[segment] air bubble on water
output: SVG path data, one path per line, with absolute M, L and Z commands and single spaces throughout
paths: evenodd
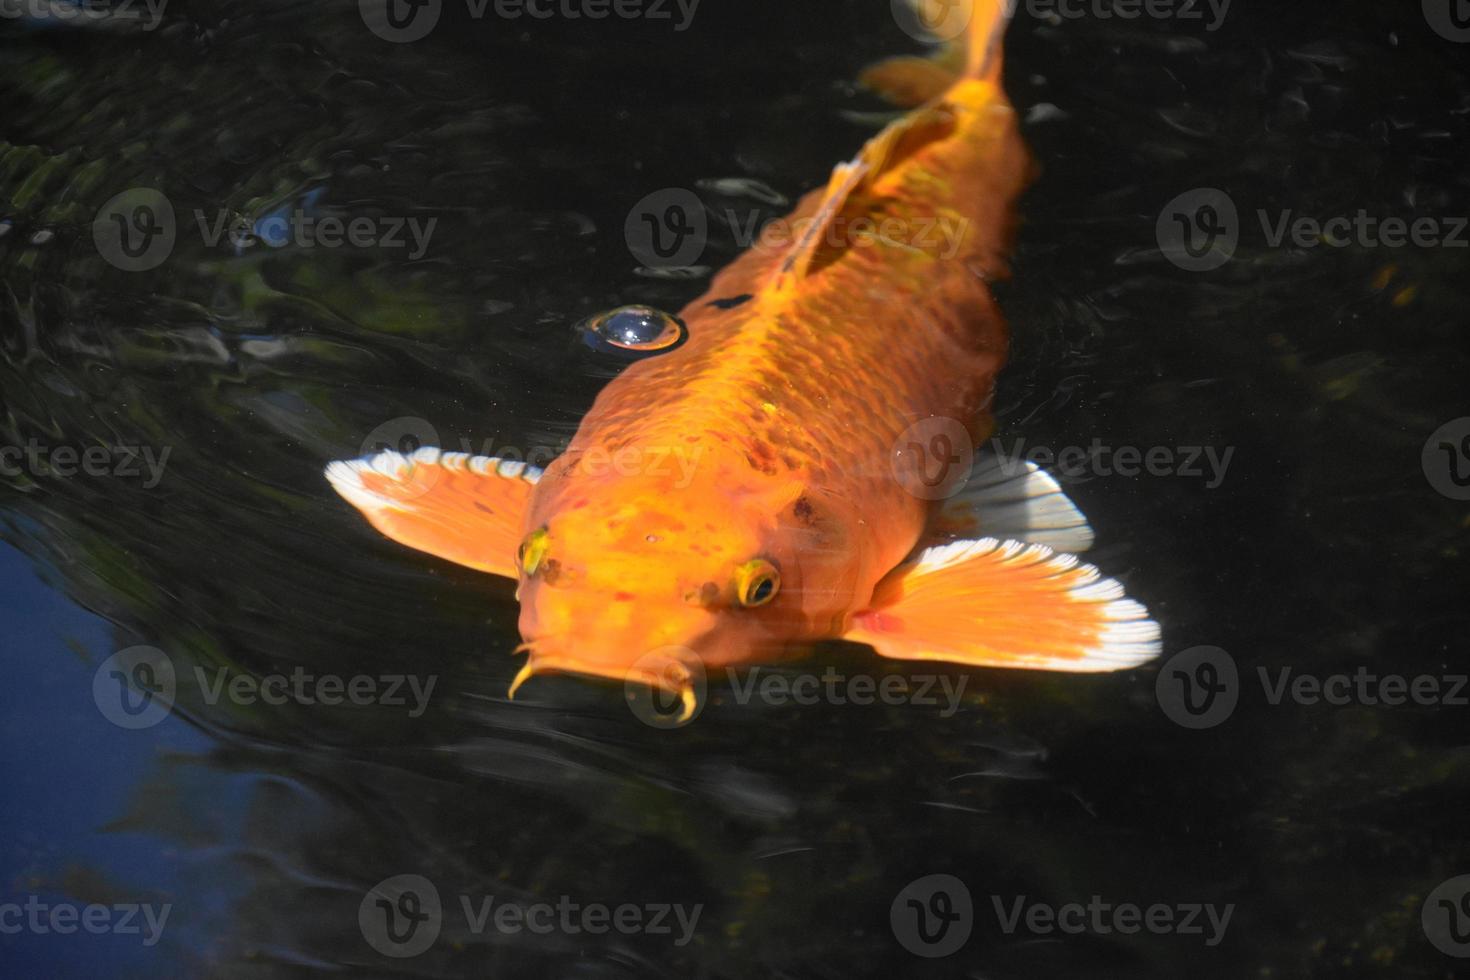
M 1028 111 L 1025 118 L 1026 123 L 1032 125 L 1052 121 L 1066 120 L 1070 118 L 1070 114 L 1051 103 L 1044 102 L 1033 105 Z
M 55 232 L 49 229 L 42 229 L 34 234 L 30 240 L 30 244 L 38 246 L 48 244 L 55 236 Z
M 740 177 L 730 178 L 704 178 L 696 181 L 696 186 L 702 189 L 729 196 L 745 197 L 774 206 L 784 206 L 790 202 L 787 197 L 763 182 L 753 178 Z
M 648 354 L 669 350 L 681 344 L 687 336 L 687 327 L 676 317 L 648 306 L 635 305 L 621 307 L 590 317 L 579 325 L 584 342 L 595 350 L 606 353 L 614 352 Z
M 635 274 L 642 277 L 649 278 L 676 280 L 691 280 L 706 277 L 710 272 L 710 266 L 664 267 L 645 267 L 641 266 L 634 269 Z

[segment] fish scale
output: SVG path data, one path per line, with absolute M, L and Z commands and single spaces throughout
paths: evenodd
M 882 553 L 903 553 L 918 539 L 928 503 L 907 494 L 891 467 L 895 444 L 910 424 L 932 417 L 957 419 L 978 437 L 988 431 L 987 407 L 1006 348 L 1006 328 L 989 295 L 987 281 L 1005 274 L 1003 256 L 1010 230 L 1009 204 L 1021 190 L 1028 167 L 1012 113 L 998 86 L 976 81 L 952 91 L 943 106 L 956 118 L 954 129 L 886 171 L 842 216 L 844 224 L 817 250 L 822 266 L 794 285 L 782 283 L 779 272 L 796 245 L 762 241 L 717 275 L 709 289 L 679 314 L 689 329 L 688 342 L 673 352 L 635 363 L 603 389 L 551 476 L 574 472 L 581 455 L 598 449 L 610 454 L 631 447 L 736 443 L 754 478 L 803 479 L 844 497 L 872 501 L 874 512 L 903 515 L 886 521 Z M 859 243 L 846 231 L 862 220 L 896 223 L 904 238 L 925 240 L 927 248 L 876 239 Z M 824 187 L 805 195 L 784 223 L 800 229 L 818 213 L 828 192 Z M 937 239 L 941 220 L 964 230 L 952 244 Z M 725 309 L 731 297 L 751 297 Z

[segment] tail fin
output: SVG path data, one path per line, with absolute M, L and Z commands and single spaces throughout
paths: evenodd
M 908 0 L 911 15 L 902 25 L 908 33 L 942 44 L 932 57 L 901 56 L 887 59 L 868 68 L 860 75 L 859 82 L 894 104 L 906 108 L 915 107 L 940 96 L 957 81 L 965 77 L 999 84 L 1002 67 L 1003 37 L 1017 0 Z
M 949 0 L 963 4 L 972 4 L 972 9 L 966 31 L 966 76 L 996 83 L 1001 77 L 1003 56 L 1003 38 L 1016 4 L 1017 0 Z

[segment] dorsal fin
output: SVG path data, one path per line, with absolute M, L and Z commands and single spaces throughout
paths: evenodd
M 853 190 L 863 182 L 867 174 L 867 164 L 860 158 L 854 161 L 841 163 L 834 170 L 821 203 L 804 232 L 778 267 L 776 275 L 778 290 L 805 277 L 812 258 L 826 233 L 843 210 Z
M 952 106 L 942 102 L 915 111 L 896 121 L 872 139 L 864 148 L 859 158 L 869 165 L 868 185 L 874 184 L 908 158 L 926 146 L 951 135 L 957 126 L 955 112 Z
M 829 233 L 840 217 L 870 206 L 869 193 L 886 174 L 926 145 L 950 135 L 956 127 L 955 114 L 949 106 L 941 104 L 914 112 L 892 123 L 866 144 L 858 157 L 835 168 L 822 199 L 808 225 L 777 268 L 774 277 L 777 292 L 790 288 L 805 277 L 814 265 L 813 260 L 824 244 L 830 244 L 839 254 L 852 244 L 842 236 L 829 241 Z

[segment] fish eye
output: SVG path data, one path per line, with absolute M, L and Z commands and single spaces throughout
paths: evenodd
M 736 595 L 741 605 L 749 608 L 763 605 L 772 600 L 780 588 L 780 573 L 773 563 L 762 559 L 756 559 L 745 563 L 738 568 L 736 574 Z
M 591 317 L 582 323 L 579 328 L 584 342 L 598 352 L 638 356 L 668 351 L 682 343 L 687 336 L 687 328 L 679 318 L 649 306 L 633 305 L 620 307 Z
M 533 576 L 541 565 L 549 549 L 549 531 L 544 527 L 530 533 L 520 545 L 517 554 L 517 562 L 524 574 L 528 576 Z

